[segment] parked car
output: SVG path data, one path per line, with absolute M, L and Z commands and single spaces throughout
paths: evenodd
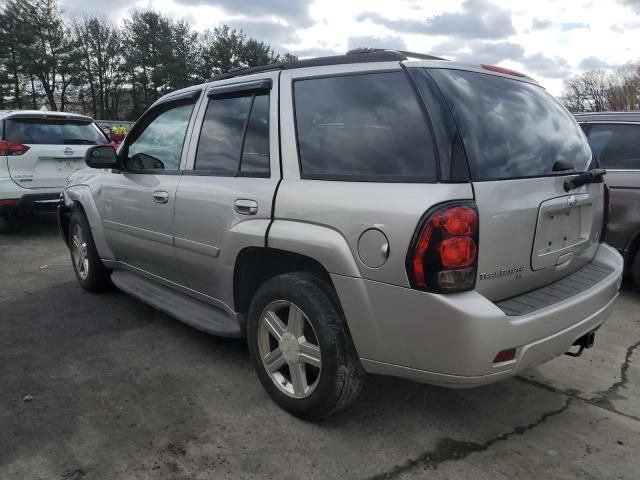
M 0 111 L 0 232 L 7 230 L 10 217 L 41 210 L 55 210 L 59 202 L 60 194 L 67 177 L 80 168 L 85 168 L 84 154 L 89 146 L 108 144 L 107 138 L 89 117 L 63 112 L 51 112 L 18 110 L 16 111 Z
M 606 183 L 610 186 L 611 204 L 609 226 L 606 241 L 622 253 L 625 261 L 625 270 L 633 276 L 636 285 L 640 290 L 640 212 L 637 208 L 640 204 L 640 112 L 593 112 L 576 114 L 577 119 L 588 138 L 599 165 L 607 170 Z
M 502 380 L 568 351 L 592 346 L 594 333 L 610 314 L 621 283 L 622 257 L 615 249 L 600 242 L 606 209 L 601 170 L 588 170 L 592 151 L 574 118 L 535 81 L 517 72 L 488 65 L 470 66 L 421 55 L 375 50 L 232 72 L 161 98 L 139 119 L 118 151 L 98 146 L 87 151 L 88 168 L 69 177 L 59 218 L 80 286 L 94 292 L 113 282 L 116 287 L 201 330 L 223 336 L 246 336 L 258 377 L 273 400 L 293 414 L 308 419 L 322 418 L 351 403 L 361 389 L 365 371 L 452 387 L 468 387 Z

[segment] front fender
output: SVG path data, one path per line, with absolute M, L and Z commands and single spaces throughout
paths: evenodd
M 330 228 L 305 222 L 284 220 L 275 220 L 270 228 L 267 240 L 268 247 L 287 251 L 307 256 L 319 262 L 330 274 L 334 274 L 352 277 L 362 277 L 346 239 L 338 232 Z
M 64 203 L 67 208 L 72 208 L 78 203 L 83 209 L 90 225 L 94 242 L 98 253 L 101 259 L 106 260 L 115 260 L 115 257 L 106 242 L 100 214 L 89 186 L 85 185 L 73 185 L 65 188 L 63 192 L 63 199 Z

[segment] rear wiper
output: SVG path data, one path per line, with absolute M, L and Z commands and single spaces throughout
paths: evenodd
M 603 183 L 603 176 L 607 173 L 605 169 L 592 169 L 576 176 L 564 182 L 564 188 L 566 192 L 577 188 L 586 184 L 595 183 Z
M 555 172 L 571 170 L 575 169 L 574 168 L 574 166 L 570 163 L 566 161 L 562 160 L 558 160 L 553 164 L 552 171 Z

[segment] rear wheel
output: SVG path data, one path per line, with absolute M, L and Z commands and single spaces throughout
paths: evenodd
M 88 291 L 95 292 L 101 291 L 107 289 L 110 285 L 110 272 L 103 264 L 96 250 L 90 227 L 85 215 L 80 209 L 76 209 L 73 213 L 69 222 L 69 243 L 72 262 L 76 277 L 81 287 Z
M 635 253 L 635 257 L 634 260 L 632 264 L 632 274 L 637 288 L 640 290 L 640 249 Z
M 4 233 L 8 231 L 9 227 L 8 223 L 8 219 L 6 216 L 2 215 L 0 215 L 0 233 Z
M 365 375 L 357 355 L 337 301 L 337 297 L 330 286 L 312 273 L 289 273 L 274 277 L 260 287 L 252 300 L 248 315 L 247 334 L 250 352 L 261 383 L 275 402 L 290 413 L 301 418 L 312 420 L 323 418 L 350 404 L 358 395 L 362 387 Z

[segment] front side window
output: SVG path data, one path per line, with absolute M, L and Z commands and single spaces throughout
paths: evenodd
M 22 118 L 18 117 L 5 120 L 6 127 L 5 138 L 8 142 L 32 145 L 40 144 L 53 145 L 100 145 L 108 143 L 106 138 L 96 125 L 89 121 L 68 119 L 44 118 Z
M 319 179 L 389 181 L 427 181 L 435 179 L 435 160 L 432 136 L 420 109 L 419 102 L 404 71 L 360 74 L 312 79 L 297 80 L 294 84 L 296 126 L 302 177 Z
M 190 118 L 195 104 L 191 102 L 187 104 L 179 104 L 172 106 L 155 116 L 142 132 L 127 146 L 127 170 L 159 170 L 172 171 L 179 170 L 183 146 Z
M 202 126 L 193 170 L 224 176 L 252 176 L 269 177 L 269 95 L 251 95 L 245 96 L 236 96 L 210 99 Z
M 640 169 L 640 125 L 614 124 L 596 124 L 591 127 L 589 135 L 589 141 L 593 151 L 601 167 L 613 169 Z

